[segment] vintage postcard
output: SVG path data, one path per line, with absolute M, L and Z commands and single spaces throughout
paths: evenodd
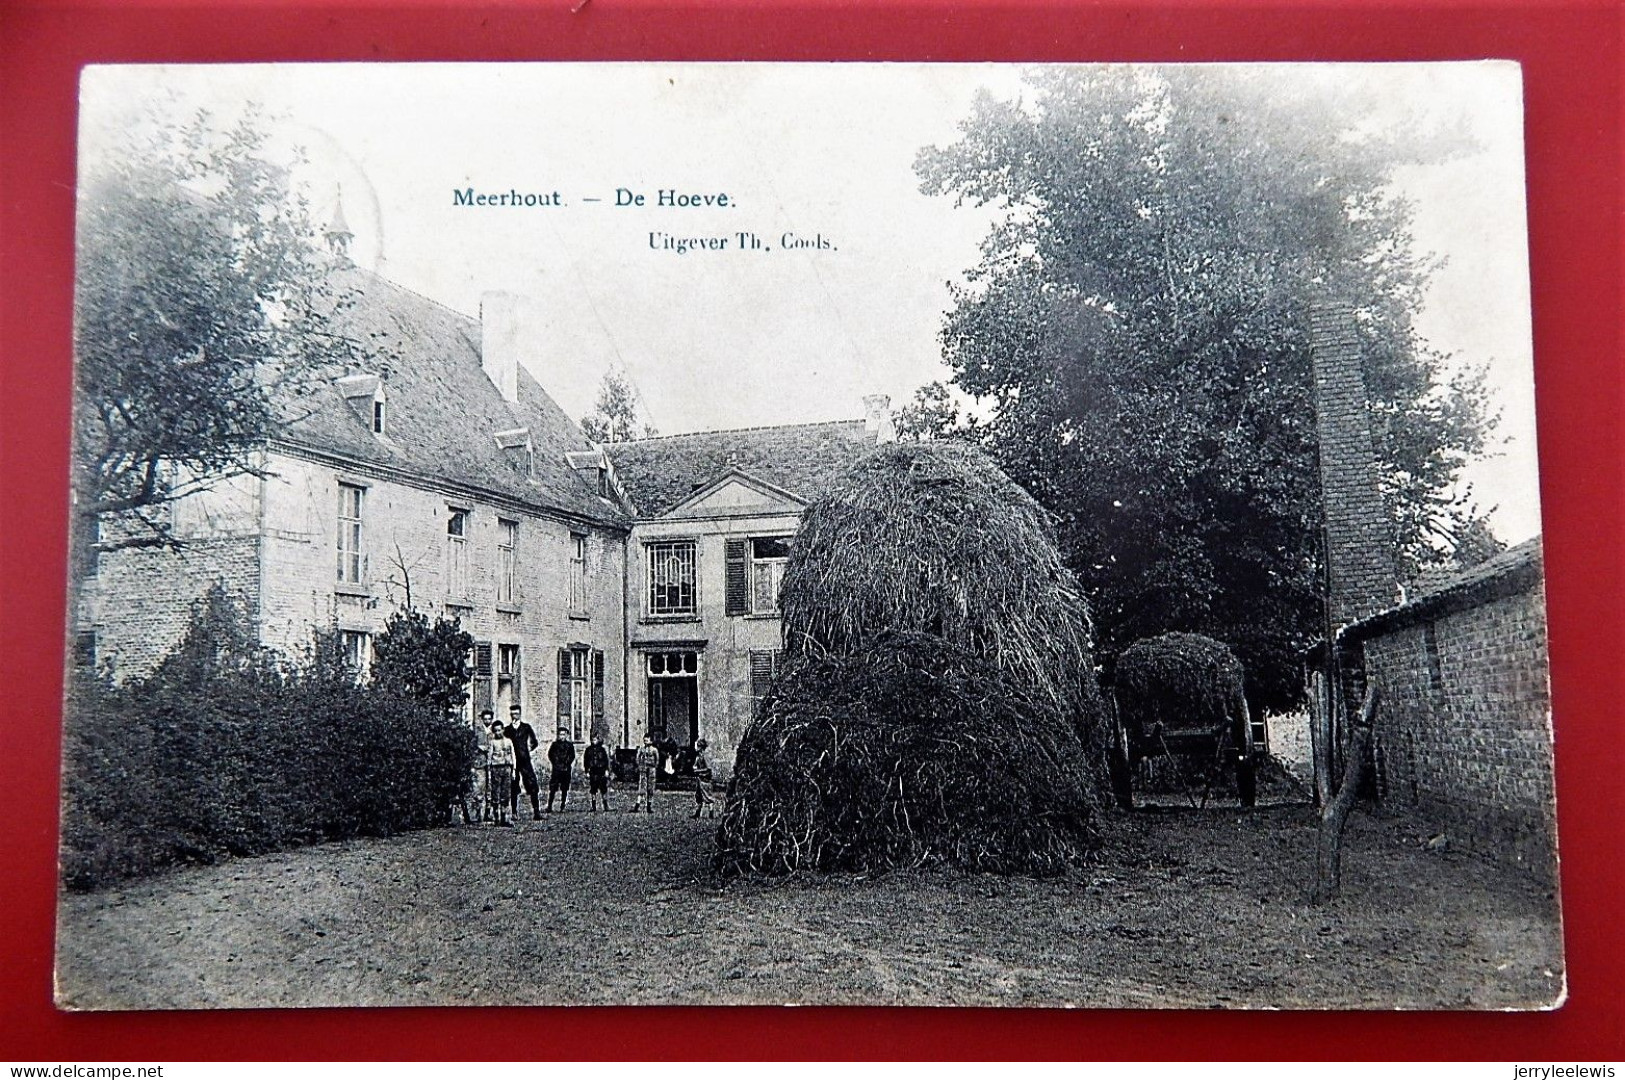
M 476 1004 L 856 1004 L 1543 1010 L 1564 998 L 1517 65 L 1487 62 L 1383 65 L 453 64 L 88 67 L 82 76 L 75 310 L 76 423 L 56 1001 L 73 1010 Z

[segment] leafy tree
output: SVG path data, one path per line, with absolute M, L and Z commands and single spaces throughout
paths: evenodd
M 424 612 L 415 610 L 398 610 L 388 619 L 383 630 L 373 639 L 372 686 L 394 690 L 403 695 L 428 701 L 443 715 L 453 712 L 467 700 L 469 681 L 473 673 L 469 663 L 469 654 L 474 646 L 474 638 L 461 628 L 459 619 L 439 617 L 431 624 Z
M 1478 529 L 1471 509 L 1452 495 L 1457 475 L 1488 429 L 1480 385 L 1471 378 L 1442 379 L 1441 356 L 1419 340 L 1411 325 L 1433 262 L 1414 248 L 1408 206 L 1391 185 L 1393 169 L 1449 142 L 1430 136 L 1409 140 L 1370 130 L 1358 99 L 1282 93 L 1269 76 L 1226 68 L 1116 68 L 1043 73 L 1029 102 L 978 99 L 957 143 L 923 150 L 916 163 L 924 191 L 1009 209 L 984 241 L 982 258 L 956 290 L 941 336 L 954 384 L 989 407 L 985 441 L 1009 472 L 1058 515 L 1063 548 L 1091 594 L 1104 653 L 1164 631 L 1198 631 L 1231 643 L 1247 666 L 1254 705 L 1284 706 L 1300 693 L 1296 648 L 1315 632 L 1320 612 L 1317 538 L 1321 517 L 1307 337 L 1307 306 L 1319 296 L 1337 296 L 1355 304 L 1386 496 L 1404 569 L 1412 572 Z
M 598 444 L 617 443 L 652 437 L 659 434 L 652 426 L 641 420 L 636 391 L 625 374 L 611 370 L 606 372 L 601 381 L 594 412 L 583 418 L 581 427 L 589 439 Z
M 952 439 L 975 443 L 984 435 L 975 416 L 966 416 L 948 387 L 939 381 L 919 388 L 911 402 L 894 411 L 893 420 L 898 440 L 919 442 Z
M 73 475 L 79 539 L 105 550 L 139 546 L 178 547 L 166 507 L 175 500 L 236 475 L 258 474 L 257 451 L 280 426 L 298 415 L 298 392 L 321 368 L 356 360 L 361 348 L 329 326 L 345 299 L 328 281 L 333 259 L 324 250 L 286 167 L 272 162 L 259 118 L 251 115 L 224 131 L 200 113 L 179 129 L 153 122 L 163 135 L 143 141 L 136 137 L 88 158 L 79 205 L 75 319 L 76 400 Z

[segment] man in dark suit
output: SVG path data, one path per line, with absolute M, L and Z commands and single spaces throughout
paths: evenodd
M 513 816 L 517 817 L 518 794 L 522 783 L 527 794 L 533 810 L 533 820 L 540 820 L 538 784 L 531 758 L 531 752 L 538 747 L 539 741 L 531 726 L 522 719 L 521 705 L 515 704 L 510 709 L 510 723 L 501 732 L 512 744 L 515 763 L 515 768 L 510 791 L 510 805 Z

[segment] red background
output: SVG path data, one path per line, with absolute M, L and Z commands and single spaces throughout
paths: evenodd
M 380 0 L 328 4 L 47 2 L 0 3 L 0 674 L 6 696 L 0 733 L 0 1059 L 452 1059 L 498 1052 L 639 1059 L 668 1052 L 745 1058 L 858 1057 L 1557 1059 L 1625 1057 L 1620 901 L 1625 832 L 1621 788 L 1621 491 L 1619 302 L 1620 10 L 1605 1 L 1545 6 L 1533 0 L 1442 3 L 1048 3 L 1020 0 L 751 3 L 592 1 L 572 15 L 573 0 L 460 6 Z M 51 1007 L 55 819 L 67 486 L 76 76 L 87 62 L 596 59 L 967 60 L 1423 60 L 1513 58 L 1524 63 L 1536 360 L 1570 1002 L 1551 1014 L 1238 1014 L 889 1009 L 784 1009 L 378 1010 L 62 1015 Z

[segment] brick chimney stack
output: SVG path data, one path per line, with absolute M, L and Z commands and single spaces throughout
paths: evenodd
M 1320 301 L 1310 308 L 1310 338 L 1321 484 L 1323 493 L 1331 625 L 1337 629 L 1396 604 L 1397 582 L 1391 527 L 1378 485 L 1377 461 L 1370 429 L 1368 398 L 1353 309 L 1341 301 Z

